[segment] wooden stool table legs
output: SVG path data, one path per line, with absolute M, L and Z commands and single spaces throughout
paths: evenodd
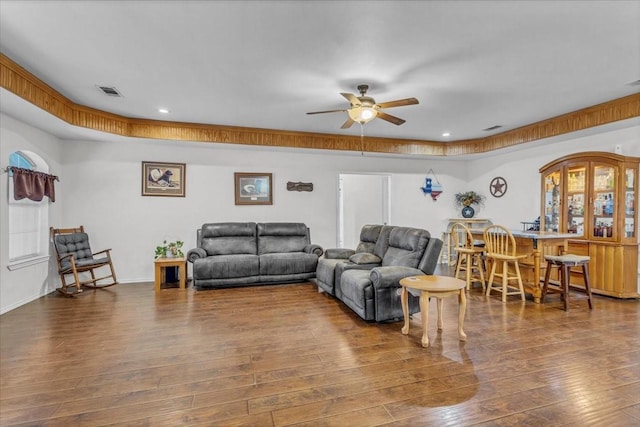
M 555 256 L 549 255 L 545 256 L 547 264 L 544 283 L 541 296 L 541 302 L 543 303 L 549 287 L 550 272 L 552 267 L 558 267 L 560 271 L 560 285 L 556 288 L 551 289 L 561 293 L 565 311 L 568 311 L 569 289 L 570 283 L 571 267 L 577 266 L 581 266 L 584 276 L 585 290 L 588 300 L 589 309 L 592 309 L 592 298 L 589 280 L 588 269 L 588 264 L 591 257 L 585 256 L 581 256 L 570 254 Z

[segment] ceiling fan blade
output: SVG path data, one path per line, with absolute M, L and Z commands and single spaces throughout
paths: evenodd
M 341 129 L 345 129 L 350 128 L 353 123 L 355 123 L 354 120 L 350 119 L 352 118 L 350 116 L 343 124 L 341 127 Z
M 341 95 L 347 99 L 353 107 L 355 105 L 360 105 L 362 104 L 360 100 L 354 95 L 350 93 L 341 93 Z
M 385 102 L 377 104 L 379 108 L 389 108 L 410 105 L 414 105 L 419 103 L 419 101 L 415 98 L 409 98 L 405 99 L 386 102 Z
M 310 115 L 313 114 L 333 113 L 334 112 L 345 112 L 348 110 L 344 109 L 340 109 L 336 110 L 319 111 L 315 112 L 307 112 L 306 114 Z
M 380 111 L 377 112 L 377 117 L 384 120 L 392 123 L 396 125 L 400 125 L 406 122 L 405 121 L 405 120 L 399 118 Z

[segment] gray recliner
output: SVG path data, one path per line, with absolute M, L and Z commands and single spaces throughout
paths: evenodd
M 361 230 L 360 235 L 360 241 L 355 250 L 343 248 L 338 248 L 326 249 L 323 258 L 319 259 L 316 274 L 316 280 L 319 290 L 335 296 L 336 292 L 335 283 L 346 269 L 370 269 L 381 264 L 385 249 L 381 245 L 376 252 L 376 244 L 384 227 L 387 234 L 391 227 L 387 227 L 380 225 L 364 225 Z M 353 257 L 353 261 L 349 260 Z
M 416 275 L 432 274 L 436 268 L 443 242 L 439 239 L 431 237 L 428 231 L 416 228 L 375 225 L 365 225 L 361 232 L 361 240 L 356 250 L 342 249 L 329 249 L 325 251 L 325 258 L 319 259 L 316 280 L 319 290 L 332 295 L 339 299 L 364 320 L 382 322 L 402 319 L 403 315 L 399 294 L 399 281 L 403 278 Z M 419 311 L 419 299 L 409 295 L 409 312 L 413 314 Z
M 418 275 L 433 274 L 438 261 L 442 243 L 440 239 L 432 238 L 427 230 L 404 227 L 395 227 L 389 232 L 388 247 L 383 257 L 381 265 L 368 270 L 359 270 L 353 269 L 344 272 L 336 286 L 336 294 L 341 293 L 341 300 L 364 320 L 380 322 L 398 320 L 403 319 L 403 314 L 399 294 L 400 287 L 399 282 L 402 278 Z M 420 312 L 419 299 L 409 295 L 409 314 Z

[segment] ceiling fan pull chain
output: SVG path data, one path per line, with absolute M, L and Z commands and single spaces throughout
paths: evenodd
M 361 129 L 361 155 L 364 156 L 364 123 L 360 123 Z

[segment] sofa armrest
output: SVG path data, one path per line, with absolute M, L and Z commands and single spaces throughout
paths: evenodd
M 339 248 L 332 248 L 325 251 L 324 255 L 326 259 L 343 259 L 348 260 L 351 255 L 355 254 L 355 250 L 351 249 Z
M 195 248 L 190 250 L 189 250 L 187 254 L 187 260 L 192 263 L 193 263 L 198 259 L 203 259 L 207 257 L 207 252 L 202 248 Z
M 400 286 L 399 281 L 406 277 L 420 275 L 424 275 L 423 271 L 416 268 L 403 266 L 386 266 L 382 267 L 377 267 L 373 268 L 370 275 L 370 279 L 375 289 L 390 288 L 395 288 Z
M 322 256 L 324 252 L 323 248 L 319 245 L 315 244 L 310 244 L 306 246 L 305 245 L 304 252 L 307 253 L 314 254 L 318 256 L 318 257 Z
M 382 259 L 376 255 L 370 253 L 363 252 L 357 253 L 349 257 L 349 261 L 355 264 L 361 265 L 372 264 L 378 266 L 382 265 Z

